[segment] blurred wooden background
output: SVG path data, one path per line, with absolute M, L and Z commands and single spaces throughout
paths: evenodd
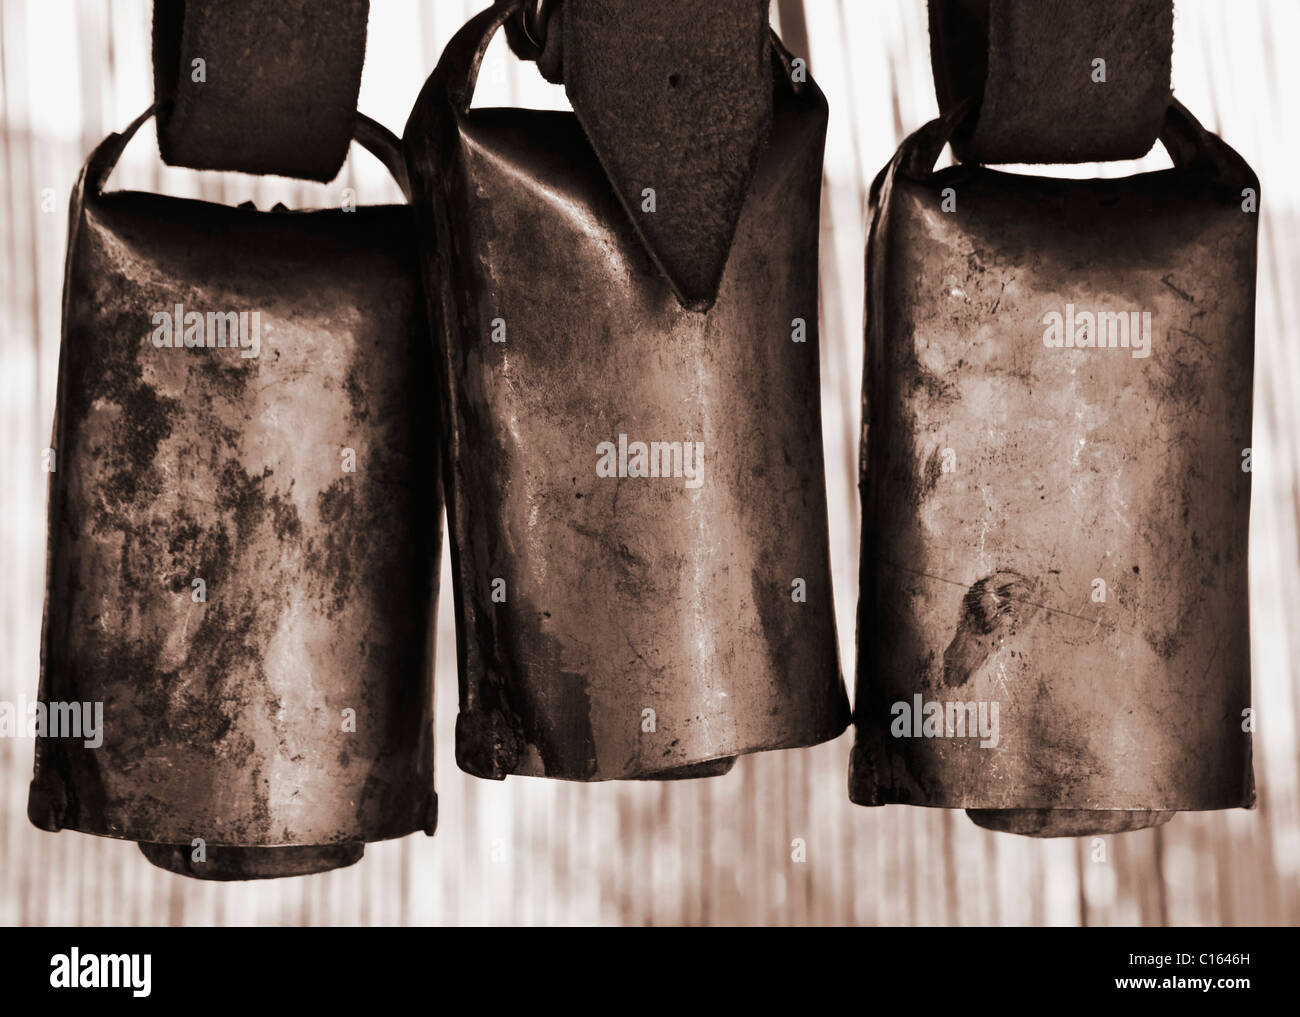
M 1175 28 L 1174 85 L 1180 99 L 1249 160 L 1262 179 L 1251 576 L 1258 810 L 1179 815 L 1167 828 L 1107 838 L 1102 862 L 1088 841 L 1037 841 L 982 832 L 961 813 L 905 807 L 858 809 L 845 796 L 849 735 L 815 749 L 745 757 L 727 777 L 694 782 L 581 785 L 516 778 L 493 784 L 459 772 L 451 752 L 457 693 L 449 577 L 444 565 L 437 668 L 439 833 L 370 846 L 361 864 L 334 874 L 243 885 L 204 884 L 155 870 L 130 843 L 33 829 L 24 816 L 33 749 L 29 740 L 0 739 L 0 924 L 56 924 L 577 924 L 1293 924 L 1300 920 L 1300 760 L 1297 635 L 1285 619 L 1300 616 L 1297 461 L 1300 366 L 1300 175 L 1296 171 L 1300 64 L 1285 56 L 1285 40 L 1300 37 L 1300 6 L 1292 0 L 1179 0 Z M 40 459 L 51 433 L 68 194 L 85 155 L 107 133 L 120 129 L 151 103 L 149 0 L 0 0 L 0 252 L 0 408 L 6 456 L 0 502 L 0 700 L 36 695 L 43 580 L 46 477 Z M 851 680 L 857 560 L 856 440 L 859 416 L 865 190 L 905 134 L 935 116 L 923 0 L 774 0 L 773 17 L 792 51 L 804 55 L 831 104 L 822 226 L 822 394 L 841 656 Z M 400 133 L 410 104 L 449 36 L 487 0 L 374 0 L 360 108 Z M 338 205 L 343 187 L 354 186 L 362 203 L 399 199 L 379 165 L 361 152 L 330 186 L 163 169 L 148 128 L 132 145 L 115 176 L 118 185 L 234 203 Z M 477 103 L 566 108 L 563 95 L 496 41 L 484 68 Z M 1139 163 L 1070 167 L 1070 175 L 1118 175 L 1169 164 L 1159 148 Z M 791 861 L 792 839 L 806 841 L 807 862 Z

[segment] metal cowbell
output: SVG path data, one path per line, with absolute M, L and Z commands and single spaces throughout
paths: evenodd
M 358 860 L 366 842 L 434 829 L 431 657 L 441 531 L 435 418 L 426 392 L 433 371 L 410 209 L 405 206 L 272 213 L 136 192 L 103 192 L 113 164 L 148 113 L 92 153 L 72 196 L 49 514 L 49 571 L 42 658 L 41 701 L 102 706 L 102 728 L 94 738 L 41 737 L 28 811 L 35 825 L 135 840 L 153 863 L 199 878 L 238 879 L 322 871 Z M 356 137 L 404 180 L 395 136 L 359 116 Z
M 583 780 L 696 775 L 739 753 L 816 743 L 839 734 L 848 720 L 832 612 L 816 344 L 818 219 L 826 105 L 812 81 L 792 83 L 787 54 L 774 46 L 775 119 L 742 211 L 716 303 L 706 314 L 684 309 L 647 252 L 573 114 L 519 109 L 471 109 L 476 73 L 487 42 L 519 5 L 500 5 L 475 17 L 452 39 L 414 107 L 403 137 L 415 206 L 434 242 L 423 248 L 426 290 L 434 314 L 449 447 L 446 482 L 456 601 L 461 704 L 455 753 L 462 770 L 491 779 L 516 774 Z
M 981 826 L 1039 836 L 1116 832 L 1160 824 L 1177 811 L 1252 806 L 1247 544 L 1258 180 L 1243 160 L 1175 102 L 1161 135 L 1175 168 L 1120 179 L 1066 180 L 1004 173 L 965 164 L 934 172 L 935 160 L 965 113 L 957 109 L 910 136 L 871 188 L 862 471 L 863 518 L 856 742 L 851 762 L 850 797 L 860 804 L 902 803 L 966 809 Z

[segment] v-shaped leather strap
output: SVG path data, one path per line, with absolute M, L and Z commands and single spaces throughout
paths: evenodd
M 715 298 L 752 173 L 770 128 L 774 100 L 767 0 L 679 0 L 651 3 L 638 0 L 528 0 L 506 27 L 517 54 L 536 60 L 547 78 L 563 81 L 572 106 L 625 209 L 684 307 L 706 311 Z

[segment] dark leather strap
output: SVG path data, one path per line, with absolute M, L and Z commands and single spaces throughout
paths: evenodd
M 678 0 L 650 3 L 641 0 L 541 0 L 528 0 L 505 25 L 515 53 L 537 61 L 545 77 L 563 81 L 575 113 L 640 236 L 684 306 L 705 311 L 715 299 L 748 185 L 771 124 L 773 97 L 772 57 L 767 0 Z M 646 188 L 654 189 L 654 212 L 643 211 Z
M 1065 163 L 1137 158 L 1148 152 L 1160 133 L 1171 98 L 1172 0 L 929 0 L 932 67 L 941 111 L 946 113 L 968 98 L 979 102 L 978 116 L 952 139 L 953 151 L 961 161 L 989 163 Z M 1095 61 L 1104 60 L 1104 81 L 1095 80 L 1103 69 Z
M 229 170 L 329 181 L 344 163 L 353 129 L 365 47 L 369 0 L 154 0 L 153 57 L 156 102 L 160 104 L 158 131 L 160 153 L 167 164 L 198 169 Z

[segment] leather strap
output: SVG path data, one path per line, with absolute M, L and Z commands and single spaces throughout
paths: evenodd
M 1160 133 L 1171 98 L 1172 1 L 1164 0 L 929 0 L 932 67 L 940 108 L 944 114 L 970 98 L 980 104 L 977 118 L 951 140 L 960 161 L 988 163 L 1066 163 L 1139 158 L 1151 148 Z
M 160 104 L 158 137 L 161 156 L 168 165 L 294 177 L 325 182 L 335 177 L 345 158 L 353 130 L 365 48 L 369 0 L 154 0 L 153 57 L 156 102 Z
M 535 60 L 549 80 L 563 80 L 569 100 L 610 181 L 650 253 L 685 307 L 703 312 L 714 302 L 750 179 L 770 129 L 773 105 L 773 65 L 767 0 L 679 0 L 651 3 L 640 0 L 541 0 L 516 1 L 506 31 L 516 54 Z M 654 212 L 647 211 L 646 188 L 653 191 Z

